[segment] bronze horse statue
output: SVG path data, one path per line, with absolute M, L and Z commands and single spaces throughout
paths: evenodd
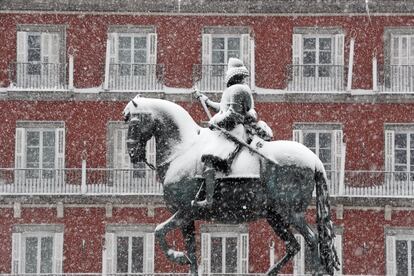
M 276 234 L 286 243 L 286 254 L 277 263 L 269 268 L 267 275 L 277 275 L 284 265 L 300 251 L 300 245 L 289 228 L 294 228 L 302 235 L 312 251 L 316 265 L 315 274 L 323 273 L 332 275 L 339 266 L 339 262 L 334 245 L 334 235 L 327 188 L 327 177 L 322 162 L 313 152 L 301 144 L 291 141 L 278 141 L 266 142 L 258 138 L 253 139 L 251 146 L 268 158 L 263 158 L 243 148 L 236 157 L 231 168 L 232 174 L 217 179 L 215 188 L 213 208 L 208 210 L 198 210 L 191 205 L 191 200 L 203 198 L 203 189 L 201 150 L 213 134 L 213 130 L 200 127 L 181 106 L 166 100 L 142 98 L 137 96 L 126 105 L 124 112 L 125 121 L 129 124 L 127 142 L 128 149 L 132 163 L 145 162 L 145 144 L 154 135 L 156 142 L 156 171 L 164 188 L 164 199 L 167 207 L 173 214 L 170 218 L 156 227 L 155 236 L 164 253 L 170 260 L 182 264 L 189 264 L 191 275 L 198 275 L 195 235 L 195 220 L 203 220 L 229 224 L 237 224 L 265 218 Z M 187 253 L 175 250 L 169 246 L 166 240 L 167 233 L 177 228 L 181 229 L 184 239 Z M 305 220 L 305 212 L 312 199 L 312 192 L 316 186 L 317 235 Z

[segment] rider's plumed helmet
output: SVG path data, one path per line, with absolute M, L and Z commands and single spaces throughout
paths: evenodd
M 228 62 L 228 68 L 225 77 L 225 84 L 227 85 L 230 80 L 235 76 L 239 75 L 245 77 L 249 76 L 249 72 L 240 59 L 234 58 L 230 58 Z

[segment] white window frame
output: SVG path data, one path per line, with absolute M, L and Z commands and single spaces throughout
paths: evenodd
M 386 258 L 386 275 L 396 275 L 397 271 L 396 250 L 396 241 L 401 240 L 408 241 L 412 241 L 408 243 L 408 249 L 411 249 L 411 242 L 414 242 L 414 228 L 385 228 L 385 236 Z M 411 258 L 408 258 L 408 264 L 409 268 L 408 269 L 409 275 L 414 276 L 414 272 L 412 275 L 410 267 L 414 266 L 411 262 Z M 410 250 L 408 250 L 408 254 L 411 254 Z
M 52 268 L 52 274 L 62 273 L 63 263 L 63 240 L 64 234 L 63 225 L 13 225 L 12 240 L 12 274 L 25 274 L 25 249 L 26 239 L 29 237 L 35 237 L 39 239 L 43 237 L 53 237 Z M 37 260 L 37 269 L 40 270 L 40 257 Z M 38 248 L 38 252 L 40 252 L 40 248 Z M 34 274 L 40 274 L 39 272 Z
M 345 167 L 346 145 L 343 141 L 343 134 L 342 125 L 337 123 L 295 123 L 293 127 L 293 141 L 303 144 L 304 133 L 308 132 L 315 133 L 332 133 L 332 137 L 331 156 L 332 160 L 331 167 L 331 171 L 326 171 L 329 179 L 328 187 L 330 195 L 335 195 L 340 194 L 343 188 L 344 180 Z
M 409 35 L 407 34 L 391 34 L 391 65 L 414 65 L 414 34 Z M 403 43 L 404 39 L 406 42 L 406 48 L 404 52 L 403 50 Z M 398 44 L 398 48 L 396 51 L 395 44 L 396 40 Z M 405 56 L 404 54 L 405 51 Z
M 118 237 L 122 236 L 123 237 L 127 236 L 130 237 L 143 237 L 144 244 L 143 247 L 143 255 L 144 262 L 143 273 L 154 273 L 154 254 L 155 248 L 154 239 L 154 235 L 155 225 L 117 225 L 108 225 L 106 228 L 105 238 L 105 242 L 103 250 L 103 266 L 102 270 L 104 275 L 110 275 L 116 273 L 117 266 L 117 262 L 116 258 L 117 254 L 116 242 Z M 129 247 L 128 253 L 130 257 L 131 252 L 130 251 L 131 247 Z M 131 267 L 131 263 L 129 263 L 129 271 Z
M 65 127 L 64 122 L 31 121 L 18 121 L 16 124 L 15 149 L 15 155 L 16 181 L 18 182 L 25 181 L 29 179 L 26 173 L 28 169 L 26 165 L 27 151 L 28 146 L 27 143 L 27 132 L 30 131 L 38 132 L 53 131 L 55 134 L 55 153 L 54 168 L 45 168 L 48 170 L 53 170 L 54 172 L 53 178 L 57 181 L 63 182 L 65 163 Z M 39 172 L 39 176 L 35 178 L 38 180 L 43 178 L 42 173 Z M 38 170 L 42 172 L 42 167 L 39 163 L 39 169 L 33 168 L 33 170 Z M 40 147 L 40 153 L 42 150 Z
M 232 225 L 202 225 L 201 232 L 201 256 L 202 262 L 200 266 L 200 273 L 205 274 L 211 274 L 211 238 L 217 237 L 224 238 L 231 238 L 229 237 L 237 238 L 237 270 L 236 274 L 247 274 L 249 271 L 249 236 L 247 226 L 243 225 L 236 226 Z M 225 264 L 224 257 L 223 258 L 222 266 L 225 268 Z M 222 257 L 225 253 L 225 250 L 222 251 Z M 224 243 L 224 239 L 221 241 Z
M 299 243 L 301 247 L 301 250 L 294 256 L 293 265 L 294 263 L 293 275 L 305 275 L 305 252 L 304 248 L 306 247 L 306 243 L 304 238 L 303 236 L 299 234 L 295 234 L 295 237 Z M 343 263 L 342 252 L 342 244 L 343 242 L 342 237 L 342 233 L 336 233 L 334 242 L 337 253 L 338 259 L 340 263 L 338 272 L 335 269 L 334 275 L 342 275 L 342 267 Z

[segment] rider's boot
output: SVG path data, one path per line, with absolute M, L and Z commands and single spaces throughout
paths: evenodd
M 205 209 L 211 209 L 211 208 L 213 204 L 213 198 L 215 186 L 215 169 L 210 166 L 207 166 L 203 173 L 203 176 L 205 180 L 205 190 L 206 196 L 205 194 L 205 199 L 200 201 L 196 201 L 196 200 L 192 201 L 192 206 L 195 207 Z

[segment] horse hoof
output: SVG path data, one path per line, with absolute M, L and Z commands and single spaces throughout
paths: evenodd
M 173 250 L 169 249 L 171 250 L 168 250 L 167 256 L 170 260 L 175 262 L 181 265 L 186 265 L 191 264 L 191 262 L 189 258 L 182 252 Z

